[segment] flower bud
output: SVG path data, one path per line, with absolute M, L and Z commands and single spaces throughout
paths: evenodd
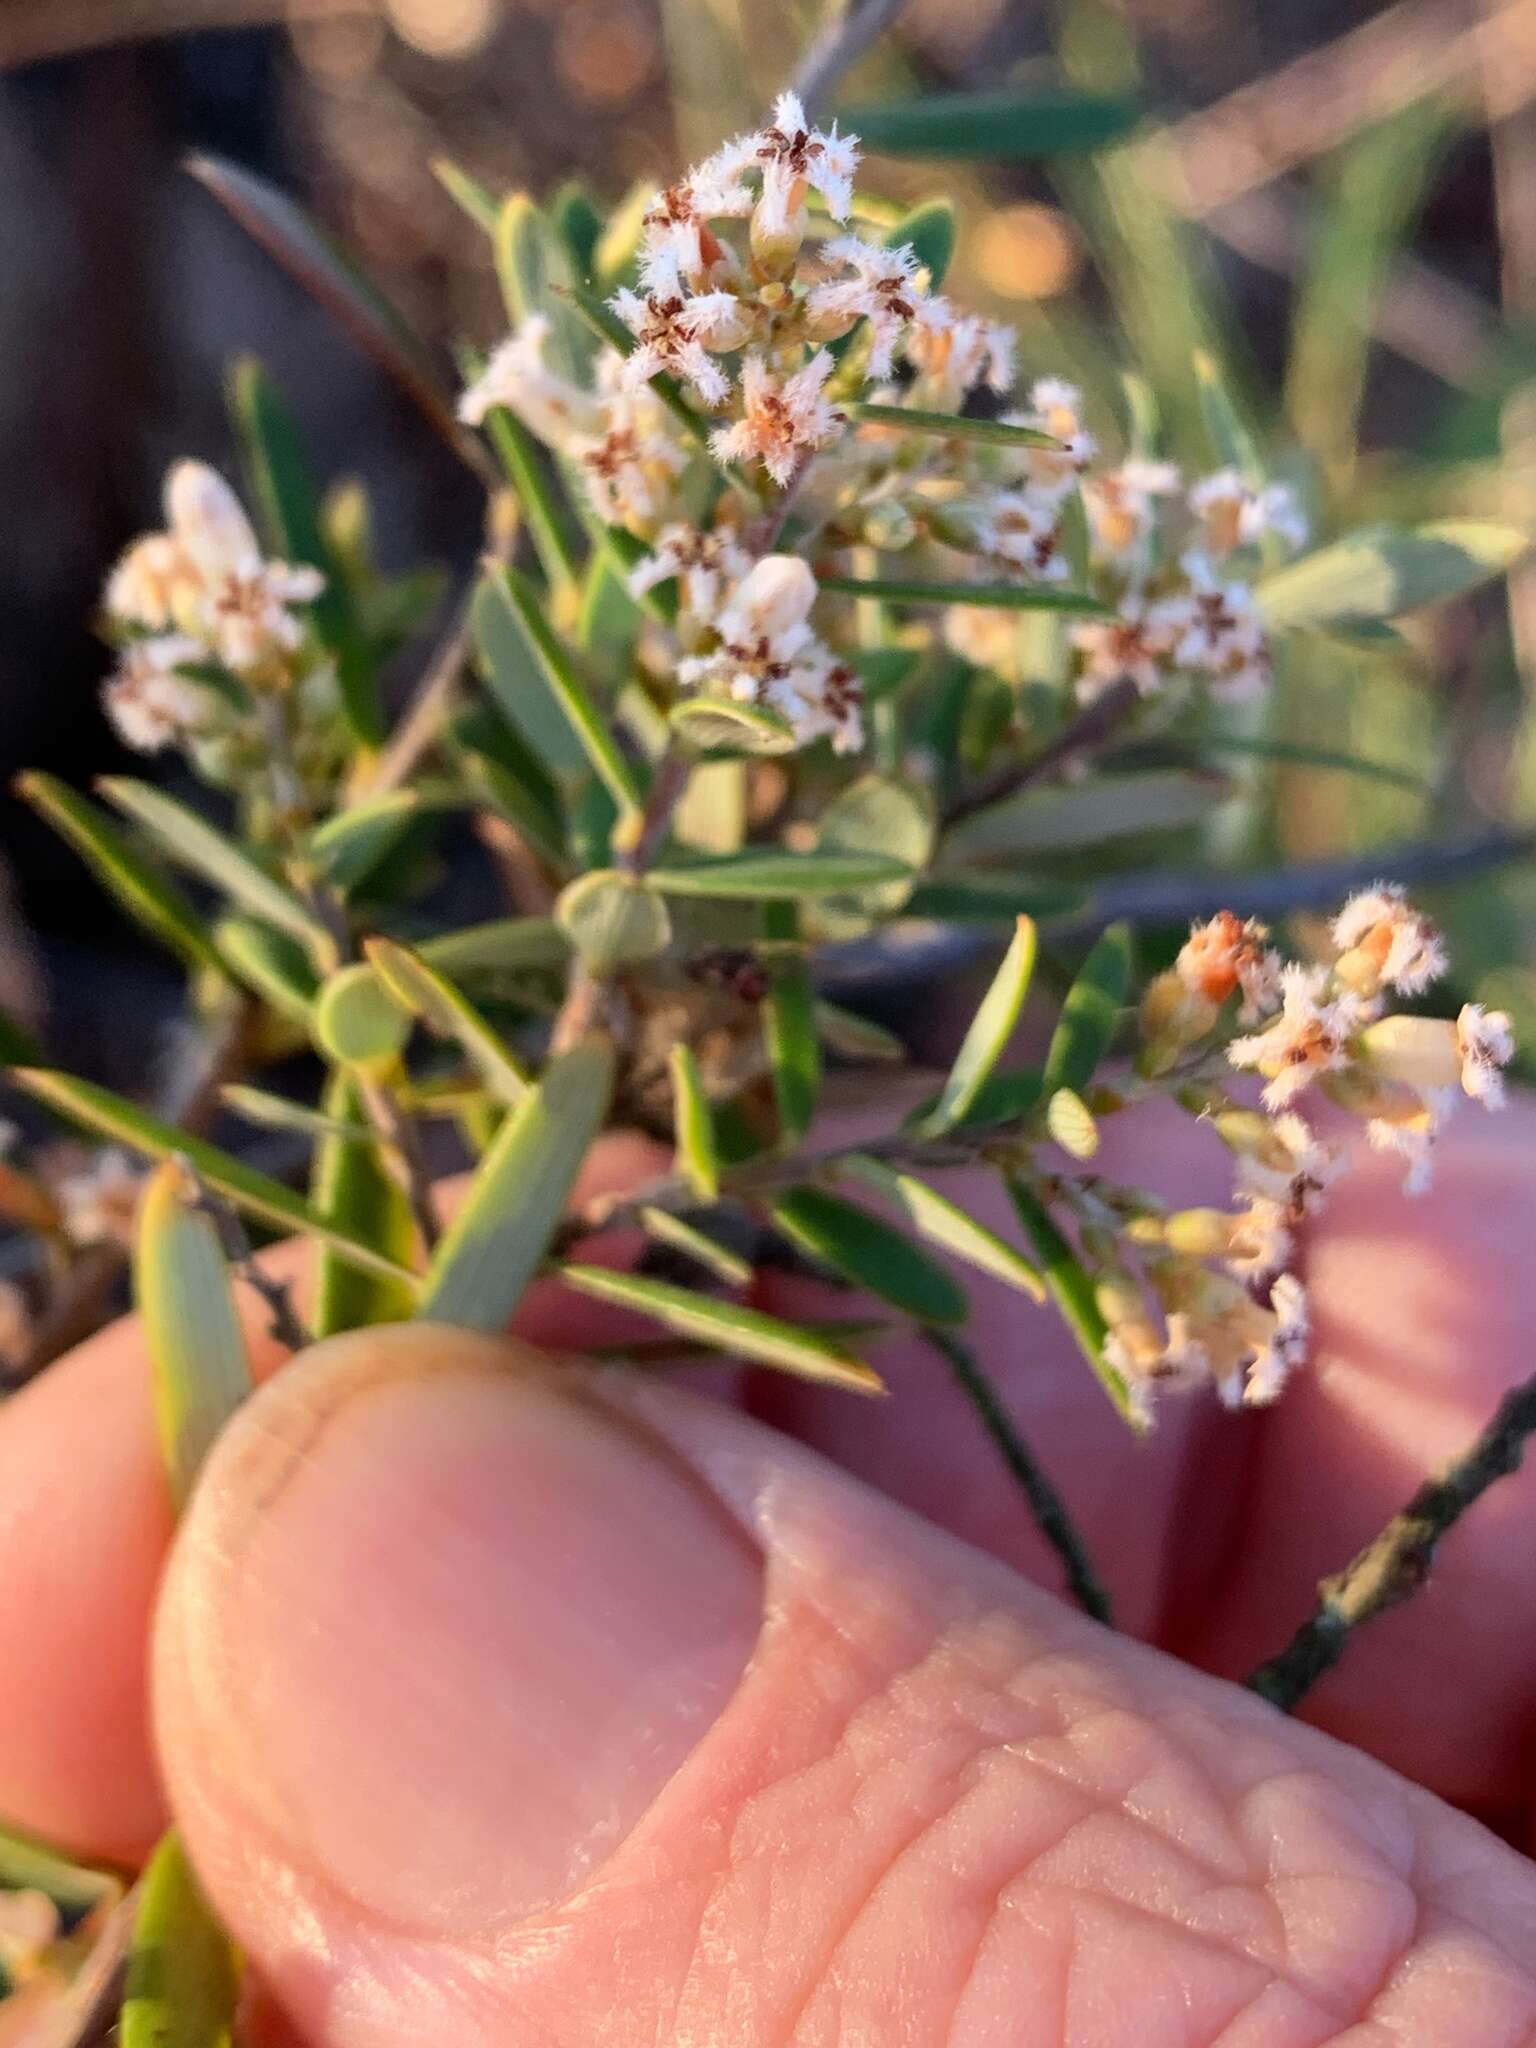
M 870 546 L 882 552 L 899 552 L 911 546 L 916 538 L 916 525 L 906 507 L 897 500 L 879 500 L 867 509 L 863 519 L 862 538 Z
M 1454 1024 L 1449 1020 L 1393 1014 L 1367 1027 L 1361 1038 L 1362 1053 L 1372 1069 L 1384 1079 L 1404 1085 L 1423 1096 L 1459 1086 L 1461 1075 L 1461 1058 Z
M 1165 1240 L 1171 1250 L 1186 1256 L 1200 1258 L 1224 1256 L 1231 1247 L 1235 1218 L 1209 1206 L 1177 1212 L 1166 1219 L 1164 1227 Z

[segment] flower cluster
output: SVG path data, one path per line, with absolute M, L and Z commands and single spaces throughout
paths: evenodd
M 152 753 L 176 744 L 189 750 L 209 779 L 226 782 L 271 753 L 275 724 L 261 709 L 280 701 L 290 766 L 302 778 L 334 766 L 337 744 L 335 676 L 310 656 L 302 609 L 321 595 L 325 579 L 314 567 L 265 558 L 250 520 L 228 483 L 207 464 L 185 459 L 170 469 L 164 488 L 165 528 L 135 540 L 113 569 L 104 592 L 104 612 L 118 647 L 117 665 L 104 690 L 104 708 L 121 739 L 137 751 Z
M 1494 1110 L 1503 1100 L 1503 1070 L 1514 1050 L 1509 1018 L 1468 1003 L 1454 1021 L 1390 1012 L 1391 996 L 1420 996 L 1447 968 L 1441 936 L 1396 888 L 1380 885 L 1351 898 L 1331 924 L 1334 958 L 1327 964 L 1284 963 L 1261 922 L 1224 912 L 1192 929 L 1173 966 L 1150 983 L 1141 1005 L 1144 1073 L 1188 1077 L 1200 1108 L 1234 1158 L 1234 1207 L 1169 1213 L 1147 1196 L 1095 1189 L 1084 1238 L 1100 1249 L 1100 1305 L 1111 1330 L 1106 1353 L 1144 1402 L 1154 1386 L 1212 1379 L 1225 1399 L 1259 1406 L 1273 1399 L 1306 1346 L 1307 1298 L 1291 1266 L 1297 1227 L 1318 1209 L 1344 1162 L 1294 1107 L 1313 1088 L 1364 1125 L 1369 1144 L 1406 1157 L 1410 1193 L 1428 1185 L 1432 1139 L 1462 1094 Z M 1211 1060 L 1263 1080 L 1259 1108 L 1239 1103 L 1212 1081 Z M 1122 1261 L 1126 1245 L 1136 1247 L 1140 1278 Z M 1253 1028 L 1227 1036 L 1229 1022 Z

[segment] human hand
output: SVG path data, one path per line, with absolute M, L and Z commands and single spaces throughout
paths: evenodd
M 871 1491 L 755 1420 L 628 1372 L 590 1377 L 450 1334 L 410 1329 L 346 1339 L 284 1369 L 217 1450 L 177 1545 L 155 1636 L 156 1722 L 165 1787 L 206 1880 L 258 1975 L 314 2048 L 385 2044 L 848 2044 L 1278 2048 L 1333 2041 L 1513 2048 L 1536 2038 L 1536 1876 L 1522 1858 L 1420 1789 L 1222 1685 L 1089 1625 L 1017 1575 L 894 1504 L 906 1500 L 1042 1579 L 1052 1576 L 1007 1475 L 931 1356 L 881 1356 L 897 1397 L 879 1408 L 753 1377 L 735 1395 L 883 1488 Z M 1309 1605 L 1310 1582 L 1370 1536 L 1421 1475 L 1471 1435 L 1515 1374 L 1535 1283 L 1518 1263 L 1536 1211 L 1529 1111 L 1446 1147 L 1439 1193 L 1410 1210 L 1375 1166 L 1343 1184 L 1309 1251 L 1318 1361 L 1263 1418 L 1171 1407 L 1151 1447 L 1132 1446 L 1044 1316 L 976 1288 L 988 1363 L 1073 1507 L 1130 1627 L 1226 1672 L 1276 1646 Z M 140 1705 L 147 1619 L 170 1534 L 132 1324 L 99 1337 L 0 1413 L 0 1670 L 0 1811 L 91 1849 L 141 1851 L 163 1818 Z M 1536 1484 L 1516 1477 L 1453 1534 L 1429 1592 L 1363 1636 L 1317 1702 L 1333 1728 L 1517 1834 L 1530 1826 Z M 602 1339 L 590 1315 L 546 1291 L 529 1303 L 524 1334 L 566 1348 Z M 621 1182 L 646 1170 L 642 1147 L 611 1140 L 600 1170 Z

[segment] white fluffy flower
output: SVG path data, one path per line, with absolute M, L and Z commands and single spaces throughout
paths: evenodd
M 743 363 L 741 389 L 742 419 L 711 434 L 710 448 L 721 462 L 760 459 L 775 484 L 787 487 L 804 457 L 836 438 L 846 419 L 826 398 L 822 389 L 834 366 L 830 353 L 821 349 L 806 365 L 781 380 L 760 355 L 749 354 Z
M 1181 475 L 1175 464 L 1130 458 L 1114 469 L 1083 477 L 1083 497 L 1095 550 L 1112 561 L 1119 561 L 1139 550 L 1147 540 L 1155 523 L 1157 502 L 1177 491 Z
M 1270 1109 L 1288 1108 L 1315 1078 L 1348 1065 L 1351 1045 L 1365 1018 L 1359 999 L 1348 993 L 1329 995 L 1330 979 L 1326 969 L 1295 964 L 1286 966 L 1281 973 L 1282 1004 L 1279 1014 L 1261 1032 L 1232 1040 L 1227 1053 L 1233 1067 L 1256 1070 L 1267 1079 L 1262 1099 Z
M 517 415 L 532 432 L 551 447 L 565 451 L 574 437 L 597 435 L 603 426 L 598 398 L 549 369 L 545 356 L 552 326 L 546 315 L 530 315 L 492 354 L 480 376 L 462 393 L 458 409 L 461 420 L 478 426 L 492 409 L 502 405 Z
M 195 734 L 207 717 L 208 694 L 192 681 L 177 672 L 182 665 L 197 661 L 205 652 L 197 642 L 183 636 L 162 634 L 128 643 L 121 651 L 117 668 L 103 690 L 102 701 L 110 722 L 124 743 L 139 752 L 153 753 Z
M 1481 1004 L 1471 1003 L 1463 1006 L 1456 1021 L 1456 1040 L 1461 1059 L 1461 1087 L 1467 1095 L 1492 1111 L 1502 1107 L 1506 1096 L 1503 1070 L 1515 1054 L 1515 1041 L 1511 1020 L 1505 1012 L 1486 1010 Z
M 675 484 L 690 461 L 671 416 L 648 385 L 632 388 L 623 379 L 623 361 L 610 353 L 599 360 L 601 431 L 590 437 L 575 437 L 567 449 L 578 465 L 595 509 L 604 522 L 642 534 L 652 531 L 671 508 Z
M 849 274 L 828 279 L 813 287 L 806 302 L 812 332 L 817 340 L 832 340 L 848 332 L 860 318 L 868 322 L 872 339 L 866 375 L 879 381 L 891 375 L 896 347 L 921 298 L 917 285 L 918 261 L 909 245 L 893 249 L 848 235 L 826 244 L 821 253 L 826 261 L 844 268 Z
M 1015 336 L 1010 328 L 974 315 L 960 315 L 946 299 L 934 295 L 918 302 L 902 343 L 902 352 L 920 376 L 918 398 L 940 410 L 957 410 L 971 391 L 981 384 L 1003 396 L 1010 390 L 1014 375 Z
M 1203 527 L 1206 546 L 1215 554 L 1225 554 L 1240 546 L 1253 545 L 1271 534 L 1292 550 L 1302 548 L 1307 538 L 1307 524 L 1290 488 L 1280 483 L 1253 487 L 1235 469 L 1227 468 L 1197 481 L 1188 492 L 1188 505 Z
M 62 1212 L 66 1234 L 79 1246 L 110 1241 L 127 1246 L 132 1240 L 142 1173 L 123 1150 L 108 1148 L 97 1153 L 88 1168 L 60 1179 L 54 1191 Z
M 707 531 L 682 523 L 672 523 L 659 532 L 649 555 L 635 565 L 627 581 L 630 594 L 638 598 L 664 581 L 677 578 L 682 607 L 696 618 L 711 618 L 719 612 L 724 587 L 741 581 L 750 567 L 750 559 L 730 529 Z
M 1089 705 L 1121 681 L 1129 681 L 1143 698 L 1157 694 L 1167 677 L 1168 636 L 1156 626 L 1144 601 L 1133 595 L 1123 600 L 1115 619 L 1079 622 L 1070 629 L 1070 641 L 1083 660 L 1074 684 L 1078 702 Z
M 690 297 L 675 291 L 656 290 L 643 297 L 623 288 L 609 302 L 636 338 L 636 346 L 624 363 L 624 380 L 632 387 L 643 386 L 660 373 L 670 374 L 690 385 L 703 403 L 712 408 L 723 404 L 730 391 L 729 379 L 710 351 L 727 352 L 740 346 L 748 333 L 748 320 L 740 300 L 728 291 L 714 291 Z
M 710 653 L 678 662 L 678 679 L 687 687 L 719 694 L 769 711 L 786 720 L 800 745 L 827 736 L 837 752 L 852 753 L 863 745 L 861 693 L 855 672 L 837 661 L 815 634 L 808 618 L 818 592 L 813 574 L 800 557 L 772 554 L 760 559 L 726 596 L 714 620 L 720 644 Z
M 983 518 L 978 537 L 983 552 L 1027 572 L 1032 580 L 1049 583 L 1066 581 L 1072 570 L 1063 547 L 1064 536 L 1059 503 L 1032 491 L 998 491 L 985 501 Z
M 1352 896 L 1331 924 L 1332 936 L 1341 956 L 1334 969 L 1339 978 L 1362 995 L 1374 995 L 1383 985 L 1409 995 L 1420 994 L 1446 971 L 1447 960 L 1443 943 L 1437 929 L 1409 903 L 1402 888 L 1381 884 Z

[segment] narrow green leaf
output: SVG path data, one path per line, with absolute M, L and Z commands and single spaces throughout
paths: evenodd
M 1408 790 L 1421 795 L 1428 793 L 1430 785 L 1422 773 L 1324 746 L 1252 736 L 1217 734 L 1201 734 L 1195 743 L 1202 752 L 1284 762 L 1334 771 Z
M 435 1032 L 456 1042 L 496 1099 L 512 1107 L 521 1102 L 532 1084 L 525 1066 L 475 1006 L 443 971 L 421 954 L 393 940 L 377 936 L 364 943 L 368 960 L 394 998 Z
M 988 869 L 969 873 L 931 873 L 920 880 L 908 900 L 907 911 L 910 916 L 960 924 L 1012 924 L 1018 916 L 1053 917 L 1081 908 L 1087 899 L 1084 889 L 1027 874 Z
M 1028 916 L 1019 916 L 1010 946 L 975 1014 L 934 1109 L 923 1120 L 922 1129 L 929 1135 L 941 1134 L 968 1118 L 980 1091 L 998 1065 L 1016 1029 L 1033 976 L 1038 944 L 1037 928 Z
M 956 210 L 949 199 L 936 197 L 919 203 L 885 231 L 882 237 L 883 246 L 894 248 L 909 247 L 928 272 L 930 291 L 939 292 L 952 259 L 957 237 Z
M 1118 923 L 1107 928 L 1090 951 L 1063 1002 L 1061 1014 L 1049 1046 L 1044 1071 L 1044 1089 L 1048 1095 L 1061 1088 L 1081 1091 L 1089 1084 L 1111 1041 L 1126 999 L 1131 973 L 1131 937 L 1128 926 Z
M 113 1874 L 81 1865 L 40 1838 L 0 1824 L 0 1891 L 39 1891 L 57 1906 L 67 1931 L 98 1907 L 120 1897 L 123 1886 Z
M 239 1971 L 234 1951 L 204 1895 L 175 1830 L 162 1837 L 139 1884 L 138 1909 L 127 1961 L 123 2003 L 116 2033 L 122 2048 L 230 2048 L 239 1992 Z
M 359 801 L 325 820 L 309 834 L 308 848 L 329 883 L 346 892 L 362 884 L 395 849 L 413 823 L 428 808 L 418 790 L 399 789 Z
M 1107 1327 L 1097 1304 L 1092 1279 L 1037 1197 L 1011 1174 L 1005 1180 L 1020 1221 L 1038 1253 L 1047 1289 L 1093 1372 L 1118 1412 L 1140 1434 L 1147 1427 L 1137 1414 L 1126 1379 L 1104 1356 Z
M 435 158 L 430 165 L 433 174 L 462 211 L 488 234 L 494 234 L 502 204 L 488 188 L 452 160 L 445 158 Z
M 417 1254 L 417 1234 L 405 1193 L 381 1163 L 376 1136 L 368 1124 L 355 1079 L 343 1071 L 330 1075 L 323 1100 L 322 1123 L 327 1130 L 313 1162 L 310 1194 L 314 1213 L 351 1238 L 375 1246 L 403 1271 Z M 323 1241 L 318 1248 L 313 1329 L 317 1338 L 409 1318 L 415 1306 L 415 1287 L 387 1274 L 360 1271 Z
M 248 170 L 208 153 L 188 157 L 186 167 L 272 258 L 339 322 L 365 352 L 409 397 L 447 443 L 462 455 L 474 443 L 457 421 L 453 397 L 444 386 L 427 351 L 400 314 L 290 198 Z
M 900 1210 L 909 1225 L 927 1241 L 1039 1301 L 1046 1299 L 1042 1275 L 1018 1250 L 914 1174 L 864 1154 L 854 1153 L 839 1160 L 838 1173 L 847 1173 Z
M 651 870 L 650 882 L 664 893 L 678 896 L 738 899 L 791 898 L 842 893 L 910 879 L 911 872 L 904 862 L 885 855 L 748 849 L 738 854 L 658 868 Z
M 320 493 L 312 477 L 297 421 L 263 364 L 247 356 L 235 363 L 230 379 L 230 409 L 242 449 L 253 496 L 275 551 L 289 562 L 311 565 L 326 577 L 325 586 L 308 608 L 320 639 L 334 659 L 340 702 L 354 738 L 367 748 L 379 746 L 384 736 L 384 720 L 371 655 L 340 566 L 326 538 L 321 519 Z
M 553 365 L 567 380 L 586 383 L 591 350 L 586 328 L 569 301 L 576 280 L 573 262 L 537 205 L 525 192 L 512 192 L 501 203 L 493 239 L 497 275 L 510 319 L 516 326 L 534 314 L 550 320 L 549 355 Z
M 184 1504 L 208 1451 L 252 1386 L 247 1348 L 235 1306 L 228 1263 L 214 1221 L 198 1204 L 200 1191 L 182 1161 L 165 1160 L 151 1173 L 141 1196 L 134 1247 L 134 1293 L 143 1324 L 161 1452 L 177 1509 Z
M 1101 773 L 1079 784 L 1053 789 L 1026 789 L 964 817 L 945 836 L 945 856 L 954 861 L 984 860 L 996 856 L 1017 861 L 1100 844 L 1107 839 L 1144 832 L 1172 830 L 1202 822 L 1230 793 L 1230 783 L 1215 771 L 1157 769 L 1121 774 Z
M 839 120 L 859 137 L 865 149 L 886 154 L 1002 161 L 1034 161 L 1050 156 L 1101 149 L 1127 136 L 1141 118 L 1142 108 L 1131 98 L 1061 89 L 1010 89 L 934 95 L 855 107 L 840 112 Z
M 555 905 L 556 920 L 590 970 L 600 976 L 658 957 L 671 942 L 671 923 L 664 901 L 645 881 L 613 869 L 600 869 L 583 875 L 566 887 Z
M 529 648 L 580 746 L 623 814 L 641 809 L 642 795 L 636 776 L 590 697 L 570 655 L 545 616 L 543 600 L 529 581 L 511 566 L 502 565 L 488 571 L 489 584 L 523 632 Z
M 797 908 L 793 900 L 771 899 L 762 904 L 760 915 L 765 940 L 786 949 L 776 961 L 769 990 L 760 1007 L 766 1044 L 772 1074 L 781 1144 L 788 1147 L 804 1136 L 814 1117 L 821 1081 L 821 1060 L 814 1001 L 807 954 L 798 944 L 800 927 Z
M 308 1029 L 319 984 L 308 953 L 286 934 L 257 919 L 234 916 L 218 919 L 211 934 L 227 972 L 248 990 L 261 997 L 278 1014 Z
M 196 913 L 172 882 L 131 844 L 98 806 L 53 776 L 33 770 L 16 777 L 16 792 L 46 819 L 73 848 L 132 919 L 192 966 L 222 971 L 219 956 Z
M 569 945 L 552 918 L 520 917 L 483 922 L 422 941 L 415 950 L 422 961 L 445 975 L 457 978 L 563 968 L 569 958 Z
M 1446 520 L 1409 529 L 1380 526 L 1360 530 L 1263 577 L 1254 590 L 1265 623 L 1273 630 L 1368 624 L 1464 594 L 1503 573 L 1531 548 L 1531 534 L 1508 525 L 1468 520 Z
M 969 1313 L 965 1295 L 948 1271 L 919 1250 L 907 1234 L 851 1201 L 817 1186 L 805 1185 L 772 1200 L 768 1205 L 776 1225 L 801 1249 L 847 1280 L 922 1322 L 960 1323 Z
M 505 673 L 490 688 L 497 702 L 475 702 L 452 721 L 447 736 L 472 796 L 505 819 L 548 868 L 558 871 L 568 855 L 565 805 L 547 760 L 503 714 L 502 706 L 512 677 Z M 515 659 L 526 675 L 562 748 L 569 751 L 578 767 L 584 762 L 564 719 L 528 656 L 525 639 L 498 600 L 481 590 L 471 606 L 471 623 L 483 661 L 499 663 L 515 643 Z
M 816 1000 L 813 1011 L 815 1027 L 820 1039 L 830 1051 L 844 1060 L 872 1064 L 904 1064 L 908 1058 L 907 1048 L 901 1038 L 864 1016 L 824 1000 Z
M 859 423 L 916 434 L 1023 447 L 1054 447 L 1060 445 L 1050 434 L 998 420 L 927 411 L 896 405 L 856 402 L 846 408 L 852 418 Z
M 1254 438 L 1214 354 L 1206 348 L 1194 351 L 1193 364 L 1198 402 L 1216 467 L 1233 469 L 1254 486 L 1263 481 L 1263 468 Z
M 134 819 L 171 858 L 215 887 L 255 916 L 287 932 L 304 944 L 318 963 L 329 964 L 335 950 L 330 935 L 301 901 L 229 838 L 178 801 L 145 783 L 129 778 L 103 777 L 98 787 L 118 808 Z
M 793 752 L 799 743 L 788 720 L 771 710 L 712 697 L 693 697 L 675 704 L 667 714 L 672 731 L 692 750 L 700 752 L 724 750 L 747 755 L 772 755 Z
M 570 515 L 555 485 L 553 459 L 519 418 L 506 407 L 494 407 L 486 418 L 486 432 L 515 493 L 543 571 L 553 588 L 576 581 L 580 566 L 579 551 L 572 537 Z
M 72 1123 L 156 1160 L 184 1157 L 207 1186 L 253 1220 L 275 1230 L 314 1236 L 332 1244 L 339 1254 L 363 1269 L 411 1282 L 413 1277 L 368 1244 L 326 1223 L 292 1190 L 216 1147 L 166 1123 L 109 1090 L 53 1069 L 11 1069 L 8 1079 Z
M 673 1213 L 651 1206 L 643 1206 L 640 1211 L 640 1220 L 648 1236 L 671 1249 L 681 1252 L 728 1285 L 741 1287 L 750 1283 L 753 1272 L 750 1263 Z
M 498 574 L 488 567 L 477 587 L 471 604 L 471 629 L 490 699 L 509 727 L 526 745 L 552 783 L 568 785 L 587 771 L 588 755 Z
M 596 1267 L 565 1265 L 559 1270 L 564 1283 L 591 1297 L 650 1317 L 677 1334 L 743 1360 L 775 1367 L 799 1377 L 865 1394 L 883 1394 L 884 1384 L 872 1368 L 829 1338 L 735 1303 L 724 1303 L 666 1283 Z
M 819 590 L 898 604 L 964 604 L 1015 610 L 1059 611 L 1103 617 L 1111 616 L 1111 608 L 1091 593 L 1042 584 L 962 582 L 835 576 L 818 577 Z
M 505 1121 L 476 1174 L 461 1209 L 438 1246 L 426 1282 L 420 1313 L 429 1320 L 487 1330 L 502 1329 L 547 1251 L 586 1153 L 603 1126 L 613 1086 L 614 1056 L 608 1040 L 593 1037 L 559 1055 Z
M 374 1134 L 364 1121 L 347 1122 L 257 1087 L 241 1084 L 227 1084 L 220 1091 L 220 1099 L 231 1112 L 259 1128 L 294 1132 L 313 1139 L 342 1138 L 353 1142 L 372 1143 Z
M 690 1046 L 678 1041 L 671 1050 L 670 1069 L 673 1094 L 675 1142 L 679 1168 L 700 1202 L 713 1202 L 719 1194 L 719 1163 L 712 1113 L 697 1061 Z

